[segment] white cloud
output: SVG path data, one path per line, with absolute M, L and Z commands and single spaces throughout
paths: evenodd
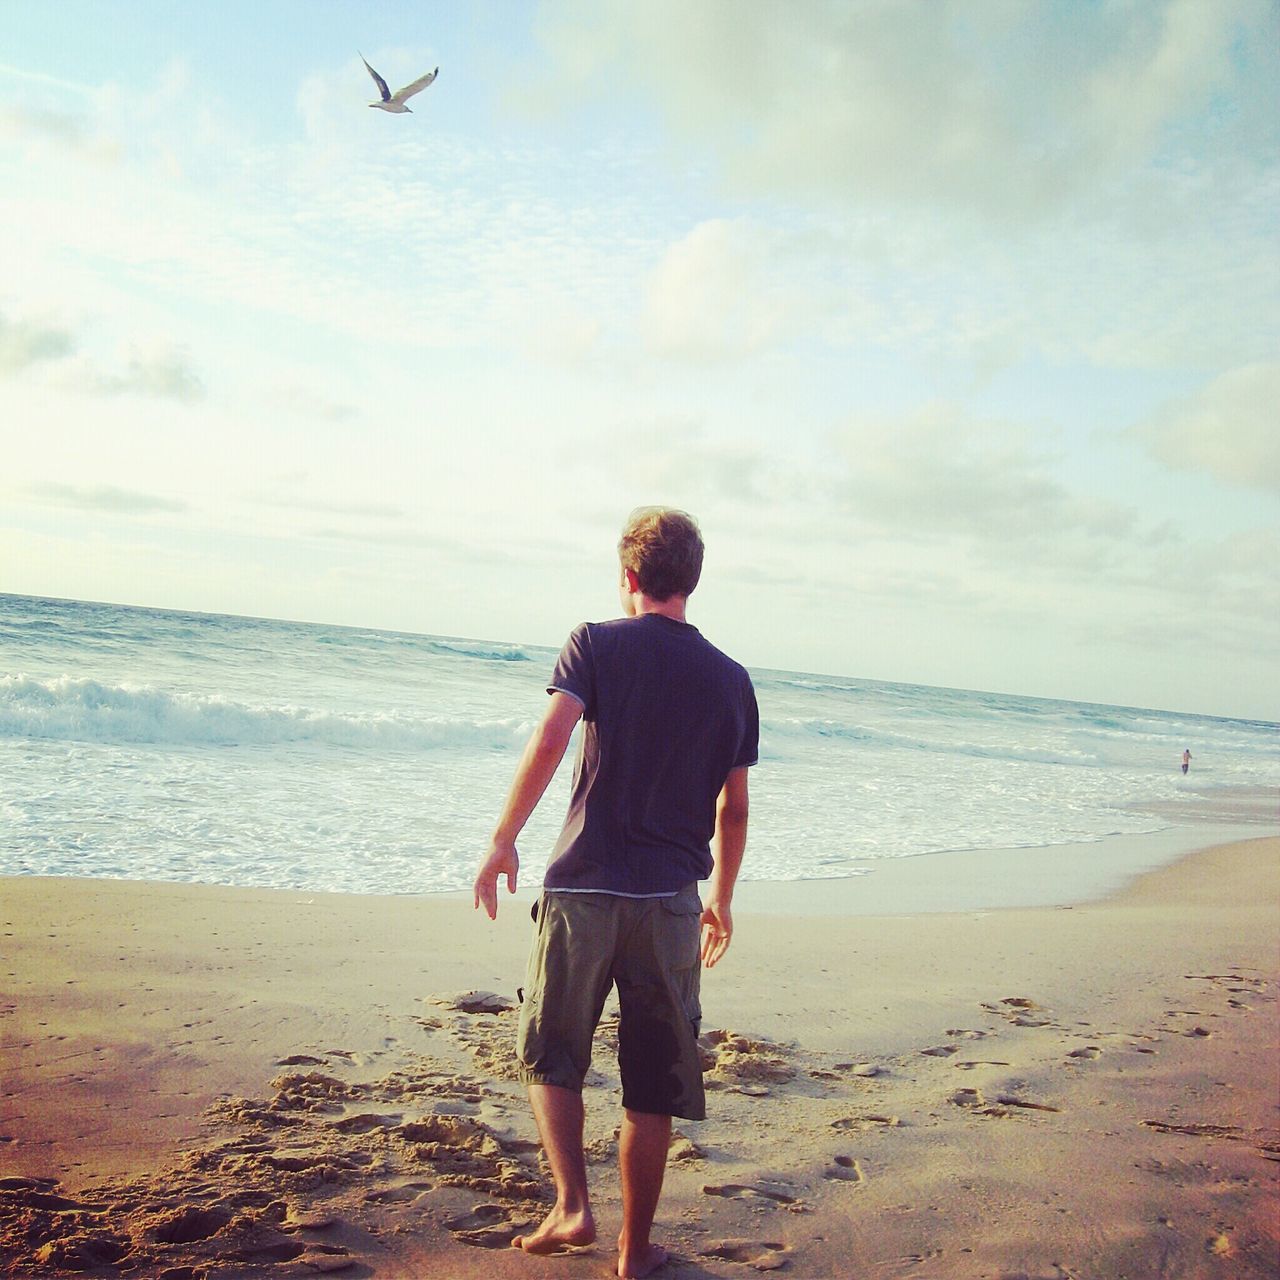
M 1130 537 L 1135 528 L 1134 512 L 1110 502 L 1074 495 L 1054 474 L 1054 459 L 1036 447 L 1029 432 L 1013 423 L 974 419 L 953 404 L 935 403 L 908 417 L 892 420 L 863 420 L 849 424 L 838 437 L 844 469 L 831 479 L 835 498 L 857 521 L 880 528 L 966 536 L 988 546 L 1008 549 L 1022 543 L 1060 542 L 1066 536 L 1110 539 Z
M 946 201 L 954 214 L 965 208 L 1002 223 L 1040 215 L 1079 193 L 1083 183 L 1149 152 L 1215 92 L 1241 87 L 1274 59 L 1275 11 L 1258 0 L 1204 4 L 1194 0 L 1070 8 L 1021 3 L 975 5 L 964 0 L 816 1 L 798 9 L 786 0 L 707 0 L 692 9 L 681 0 L 652 0 L 642 5 L 594 0 L 565 0 L 545 6 L 540 30 L 556 76 L 585 96 L 606 96 L 625 86 L 663 117 L 674 134 L 710 147 L 739 189 L 791 197 L 801 193 L 844 200 Z M 1248 90 L 1274 99 L 1274 88 Z
M 83 152 L 95 152 L 109 158 L 110 149 L 93 146 L 84 115 L 67 111 L 14 103 L 0 104 L 0 140 L 11 146 L 37 147 L 52 144 Z
M 739 221 L 715 219 L 701 223 L 669 248 L 649 278 L 640 328 L 647 347 L 660 354 L 695 360 L 747 355 L 773 343 L 789 327 L 791 305 L 770 264 L 771 237 L 764 229 Z
M 1173 469 L 1202 470 L 1234 486 L 1257 489 L 1280 496 L 1280 362 L 1254 364 L 1224 372 L 1190 397 L 1170 402 L 1136 429 L 1136 433 L 1156 458 Z
M 292 383 L 278 383 L 267 388 L 265 398 L 280 409 L 304 419 L 318 419 L 333 423 L 350 421 L 358 415 L 358 409 L 337 395 L 332 395 L 315 387 Z
M 1115 43 L 1087 79 L 1081 134 L 1084 148 L 1116 161 L 1142 154 L 1158 142 L 1161 130 L 1171 122 L 1203 109 L 1216 91 L 1233 83 L 1237 73 L 1232 59 L 1253 44 L 1255 50 L 1264 51 L 1271 24 L 1265 6 L 1252 0 L 1206 4 L 1198 0 L 1168 0 L 1163 4 L 1115 8 L 1108 24 Z
M 70 332 L 64 328 L 24 319 L 12 322 L 0 314 L 0 375 L 16 373 L 39 362 L 60 360 L 73 352 L 75 344 Z
M 249 495 L 247 500 L 266 506 L 285 508 L 321 514 L 363 518 L 399 520 L 405 513 L 402 507 L 390 503 L 368 502 L 329 502 L 298 497 L 293 498 L 278 496 L 257 496 Z M 323 536 L 342 536 L 331 531 L 325 531 Z M 368 537 L 367 531 L 362 531 L 358 536 Z
M 65 362 L 59 367 L 59 378 L 67 387 L 92 394 L 109 395 L 135 395 L 192 403 L 205 397 L 204 383 L 193 368 L 186 352 L 163 343 L 134 346 L 115 368 L 106 367 L 84 355 Z
M 188 505 L 185 501 L 109 485 L 76 486 L 59 483 L 42 483 L 26 487 L 26 494 L 40 502 L 76 510 L 131 515 L 185 511 Z

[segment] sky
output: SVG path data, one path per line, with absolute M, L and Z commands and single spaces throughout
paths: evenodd
M 676 504 L 700 519 L 708 556 L 689 619 L 747 665 L 1280 721 L 1280 6 L 1267 0 L 671 0 L 517 3 L 157 2 L 0 3 L 0 591 L 557 645 L 577 621 L 617 615 L 615 540 L 634 505 Z M 360 52 L 397 88 L 438 65 L 440 77 L 398 117 L 378 111 Z

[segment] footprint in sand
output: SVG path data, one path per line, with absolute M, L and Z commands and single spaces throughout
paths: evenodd
M 724 1029 L 714 1029 L 703 1034 L 698 1041 L 703 1068 L 709 1078 L 708 1082 L 750 1096 L 766 1096 L 768 1091 L 764 1086 L 790 1081 L 796 1076 L 796 1068 L 786 1061 L 785 1046 L 760 1038 L 752 1038 Z
M 838 1154 L 833 1157 L 834 1163 L 824 1173 L 825 1179 L 840 1180 L 860 1185 L 865 1184 L 865 1176 L 858 1162 L 854 1157 Z
M 954 1091 L 949 1097 L 949 1101 L 958 1106 L 977 1111 L 981 1114 L 996 1117 L 1007 1117 L 1010 1113 L 1007 1108 L 1015 1108 L 1051 1112 L 1059 1112 L 1059 1108 L 1006 1094 L 999 1095 L 993 1104 L 989 1105 L 981 1091 L 975 1088 L 965 1088 Z
M 787 1255 L 790 1251 L 788 1246 L 782 1242 L 729 1239 L 710 1243 L 700 1251 L 700 1256 L 748 1265 L 757 1270 L 777 1270 L 787 1265 Z
M 518 1007 L 515 1001 L 495 993 L 486 991 L 469 991 L 445 999 L 433 999 L 431 1003 L 436 1003 L 456 1012 L 470 1014 L 500 1014 L 512 1011 Z
M 726 1184 L 722 1185 L 704 1185 L 701 1191 L 705 1194 L 719 1197 L 741 1199 L 761 1199 L 783 1205 L 791 1205 L 797 1202 L 795 1198 L 784 1193 L 760 1186 L 740 1184 Z
M 862 1062 L 838 1062 L 833 1064 L 834 1070 L 860 1078 L 875 1078 L 887 1074 L 886 1069 L 878 1064 Z
M 967 1070 L 971 1070 L 983 1067 L 1007 1067 L 1011 1065 L 1009 1062 L 998 1060 L 963 1060 L 952 1064 L 958 1069 Z
M 840 1118 L 831 1122 L 831 1127 L 841 1130 L 859 1132 L 880 1127 L 897 1127 L 901 1125 L 900 1119 L 897 1115 L 874 1114 L 867 1114 Z
M 482 1203 L 468 1213 L 446 1221 L 444 1225 L 459 1241 L 477 1247 L 495 1249 L 508 1248 L 515 1236 L 532 1230 L 535 1224 L 529 1220 L 512 1220 L 508 1210 L 497 1204 Z
M 414 1202 L 425 1192 L 431 1190 L 431 1184 L 423 1182 L 414 1182 L 376 1188 L 365 1192 L 363 1197 L 366 1202 L 377 1204 L 405 1204 Z
M 998 1003 L 982 1003 L 983 1008 L 1004 1018 L 1014 1026 L 1027 1027 L 1040 1027 L 1052 1025 L 1052 1018 L 1048 1011 L 1032 999 L 1025 997 L 1005 997 Z
M 1088 1045 L 1070 1051 L 1067 1055 L 1068 1058 L 1076 1060 L 1097 1060 L 1101 1055 L 1102 1051 L 1098 1046 Z
M 355 1265 L 357 1259 L 344 1247 L 312 1243 L 294 1261 L 295 1267 L 301 1269 L 304 1274 L 309 1271 L 321 1274 L 343 1271 Z
M 1252 978 L 1236 972 L 1225 974 L 1187 974 L 1183 976 L 1188 980 L 1207 981 L 1220 986 L 1224 986 L 1231 991 L 1239 991 L 1245 988 L 1239 985 L 1227 985 L 1231 984 L 1244 984 L 1256 994 L 1260 993 L 1266 989 L 1267 984 L 1265 980 L 1260 978 Z
M 281 1225 L 283 1231 L 321 1231 L 332 1227 L 340 1220 L 332 1213 L 318 1209 L 302 1209 L 295 1207 L 289 1210 Z
M 367 1133 L 376 1129 L 392 1129 L 401 1123 L 403 1116 L 399 1114 L 381 1114 L 365 1112 L 347 1116 L 341 1119 L 331 1122 L 331 1127 L 341 1132 L 358 1134 Z
M 952 1045 L 942 1045 L 921 1050 L 920 1053 L 926 1056 L 941 1057 L 951 1056 L 958 1052 L 958 1046 Z
M 1056 1113 L 1060 1113 L 1061 1108 L 1052 1105 L 1036 1102 L 1011 1095 L 999 1095 L 996 1102 L 1002 1106 Z
M 233 1215 L 225 1208 L 204 1208 L 189 1206 L 163 1213 L 148 1225 L 146 1234 L 156 1242 L 168 1244 L 185 1244 L 206 1240 L 228 1225 Z
M 1232 1139 L 1239 1139 L 1243 1132 L 1239 1127 L 1197 1123 L 1178 1124 L 1153 1120 L 1143 1120 L 1143 1126 L 1165 1133 L 1172 1133 L 1206 1137 L 1216 1137 Z
M 991 1033 L 984 1030 L 968 1029 L 959 1028 L 955 1029 L 946 1029 L 945 1034 L 950 1037 L 961 1039 L 984 1039 L 989 1037 Z
M 0 1257 L 36 1264 L 32 1274 L 94 1271 L 100 1268 L 111 1268 L 131 1250 L 129 1238 L 93 1220 L 106 1211 L 106 1206 L 69 1199 L 57 1194 L 58 1182 L 54 1179 L 11 1177 L 0 1178 Z

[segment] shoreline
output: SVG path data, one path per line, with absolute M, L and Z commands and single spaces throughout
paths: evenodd
M 741 909 L 731 953 L 703 982 L 709 1121 L 678 1127 L 659 1224 L 677 1256 L 668 1280 L 717 1280 L 782 1265 L 799 1280 L 845 1274 L 965 1280 L 980 1276 L 1219 1274 L 1270 1278 L 1280 1244 L 1272 1212 L 1280 1184 L 1275 1025 L 1280 837 L 1258 836 L 1181 855 L 1086 904 L 877 915 Z M 10 990 L 0 1001 L 0 1257 L 17 1275 L 56 1274 L 116 1275 L 111 1250 L 139 1276 L 309 1274 L 341 1265 L 350 1276 L 448 1275 L 470 1280 L 563 1275 L 563 1259 L 528 1259 L 505 1245 L 544 1210 L 531 1118 L 511 1070 L 512 1002 L 531 929 L 524 902 L 503 897 L 495 924 L 442 895 L 382 897 L 15 876 L 1 881 L 0 953 Z M 606 1274 L 618 1204 L 615 1131 L 619 1095 L 608 1011 L 589 1084 L 587 1137 L 602 1236 L 583 1274 Z M 494 1011 L 469 1011 L 459 992 L 499 992 Z
M 848 858 L 842 874 L 793 880 L 739 879 L 733 905 L 741 912 L 807 916 L 884 916 L 1075 905 L 1104 900 L 1141 876 L 1210 846 L 1280 834 L 1280 792 L 1265 788 L 1232 787 L 1197 791 L 1193 810 L 1156 804 L 1133 807 L 1166 823 L 1152 831 L 1117 833 L 1057 844 L 947 849 L 877 858 Z M 430 889 L 393 894 L 321 889 L 37 873 L 0 873 L 0 886 L 12 881 L 39 880 L 220 889 L 241 892 L 377 901 L 472 902 L 470 889 Z M 500 900 L 530 907 L 541 889 L 523 877 L 513 898 L 500 888 Z

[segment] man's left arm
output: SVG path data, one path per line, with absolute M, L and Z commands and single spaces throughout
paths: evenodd
M 716 825 L 712 844 L 713 869 L 707 888 L 701 922 L 703 926 L 701 948 L 703 963 L 709 968 L 717 964 L 728 948 L 733 932 L 731 903 L 746 844 L 749 809 L 748 767 L 740 766 L 731 770 L 717 800 Z
M 546 714 L 527 744 L 519 764 L 504 809 L 474 883 L 474 905 L 478 909 L 482 904 L 491 920 L 497 917 L 497 881 L 505 874 L 509 893 L 515 893 L 519 863 L 515 841 L 545 792 L 562 759 L 574 729 L 583 712 L 583 704 L 572 695 L 558 690 L 552 693 Z

